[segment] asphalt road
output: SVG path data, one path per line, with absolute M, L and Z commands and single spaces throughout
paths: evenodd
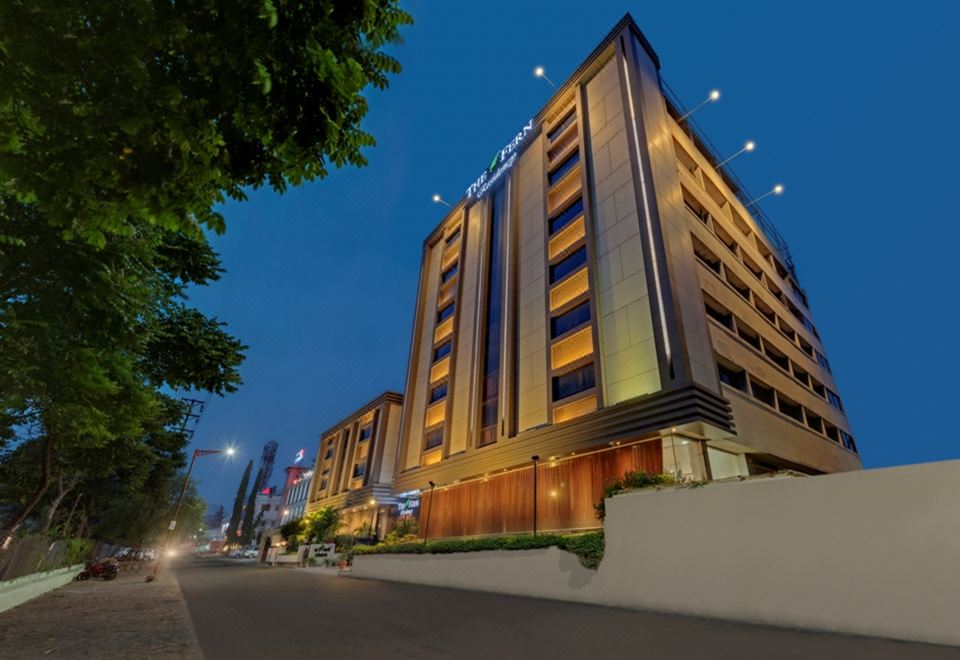
M 960 649 L 783 629 L 492 594 L 330 576 L 309 570 L 274 568 L 228 560 L 182 560 L 175 568 L 204 655 L 208 658 L 476 658 L 499 660 L 511 658 L 589 659 L 650 658 L 773 659 L 786 658 L 863 660 L 960 658 Z

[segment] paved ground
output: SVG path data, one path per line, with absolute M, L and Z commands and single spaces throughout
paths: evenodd
M 780 629 L 491 594 L 343 578 L 307 569 L 273 568 L 227 560 L 183 560 L 175 568 L 204 654 L 208 659 L 329 657 L 336 658 L 479 658 L 498 660 L 513 658 L 627 658 L 794 659 L 898 659 L 921 660 L 960 658 L 960 649 Z
M 74 582 L 0 614 L 0 658 L 87 658 L 93 659 L 132 658 L 145 659 L 202 658 L 176 578 L 170 573 L 157 582 L 148 584 L 143 581 L 148 569 L 138 573 L 122 573 L 117 580 L 108 582 L 97 580 Z

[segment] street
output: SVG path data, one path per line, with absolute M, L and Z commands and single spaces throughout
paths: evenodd
M 199 559 L 178 561 L 175 569 L 202 650 L 206 658 L 309 657 L 360 658 L 603 658 L 813 658 L 862 659 L 907 658 L 918 660 L 960 657 L 959 649 L 828 634 L 822 634 L 492 594 L 344 578 L 310 569 L 283 569 L 229 560 Z

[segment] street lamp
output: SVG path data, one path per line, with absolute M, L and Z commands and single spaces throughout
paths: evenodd
M 170 538 L 176 527 L 177 518 L 195 461 L 199 457 L 218 454 L 224 454 L 231 457 L 235 452 L 234 447 L 228 447 L 224 449 L 212 450 L 195 449 L 177 499 L 173 515 L 168 527 L 166 536 L 162 545 L 162 551 L 158 557 L 152 575 L 147 577 L 147 582 L 155 580 L 158 576 L 162 555 L 166 554 L 172 557 L 176 554 L 174 549 L 166 549 L 169 544 Z
M 715 168 L 718 170 L 734 159 L 742 154 L 751 152 L 755 149 L 756 145 L 754 141 L 748 140 L 741 149 L 720 162 Z
M 764 194 L 746 203 L 744 207 L 749 207 L 755 204 L 761 200 L 771 195 L 781 195 L 784 191 L 784 186 L 781 184 L 775 184 L 773 188 Z
M 438 194 L 434 194 L 432 197 L 432 202 L 442 204 L 452 209 L 452 205 L 447 202 Z
M 428 482 L 430 486 L 430 506 L 426 513 L 426 517 L 424 529 L 424 544 L 427 543 L 429 527 L 430 517 L 434 503 L 434 491 L 436 484 L 432 480 Z
M 683 115 L 678 119 L 678 123 L 685 120 L 700 109 L 709 103 L 717 101 L 720 97 L 720 90 L 714 89 L 709 93 L 708 97 L 692 109 Z
M 537 497 L 538 475 L 538 462 L 540 458 L 539 455 L 534 455 L 530 458 L 533 462 L 533 535 L 537 536 Z
M 552 88 L 555 88 L 556 86 L 550 78 L 546 75 L 544 67 L 538 65 L 534 70 L 534 74 L 536 77 L 544 79 Z

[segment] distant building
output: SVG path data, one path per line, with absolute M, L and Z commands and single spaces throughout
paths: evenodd
M 286 475 L 285 486 L 282 493 L 281 506 L 281 515 L 280 524 L 282 525 L 291 520 L 295 520 L 303 517 L 308 499 L 313 475 L 313 468 L 309 466 L 290 466 L 285 469 Z M 302 455 L 303 449 L 298 455 Z
M 208 529 L 214 529 L 219 530 L 219 529 L 223 523 L 225 515 L 224 507 L 220 504 L 213 512 L 208 514 L 205 518 L 205 524 Z
M 351 533 L 369 524 L 374 536 L 382 537 L 396 513 L 397 498 L 391 493 L 397 458 L 403 398 L 399 393 L 386 392 L 357 410 L 322 434 L 309 499 L 306 507 L 307 513 L 329 506 L 343 510 L 344 533 Z
M 270 530 L 279 527 L 282 514 L 281 501 L 282 503 L 282 495 L 278 493 L 275 487 L 271 487 L 265 489 L 258 493 L 255 499 L 255 512 L 254 516 L 255 524 L 255 533 L 253 538 L 257 538 L 266 530 Z

